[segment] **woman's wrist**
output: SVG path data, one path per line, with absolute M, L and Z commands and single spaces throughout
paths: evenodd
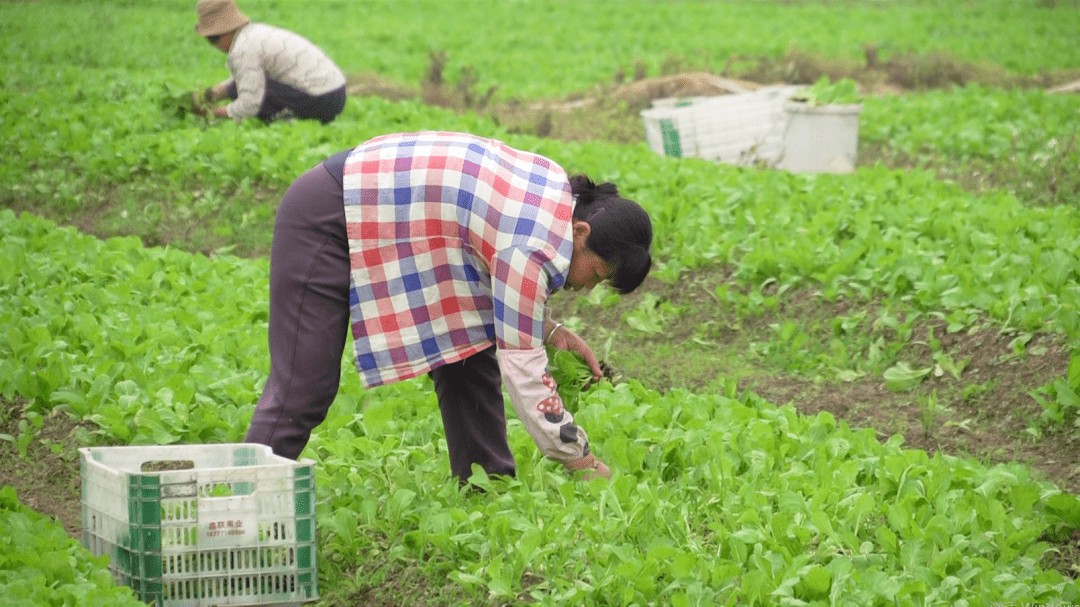
M 560 328 L 565 326 L 561 323 L 556 322 L 550 331 L 548 331 L 547 335 L 544 340 L 544 343 L 547 344 L 556 331 Z

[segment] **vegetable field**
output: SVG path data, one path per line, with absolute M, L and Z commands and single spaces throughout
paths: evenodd
M 426 377 L 364 392 L 346 357 L 338 399 L 302 455 L 316 461 L 320 605 L 1080 605 L 1080 146 L 1080 94 L 1046 91 L 1080 77 L 1080 4 L 1066 0 L 909 1 L 458 0 L 242 0 L 252 19 L 293 29 L 321 45 L 347 73 L 353 86 L 344 114 L 331 124 L 212 121 L 183 110 L 184 95 L 227 78 L 223 55 L 195 35 L 193 0 L 39 0 L 0 3 L 0 455 L 0 593 L 11 606 L 141 604 L 80 543 L 78 447 L 239 442 L 267 376 L 268 255 L 277 201 L 294 178 L 325 157 L 383 133 L 428 129 L 468 131 L 548 156 L 571 171 L 614 182 L 649 211 L 655 225 L 655 269 L 641 290 L 625 298 L 602 286 L 587 294 L 558 293 L 550 302 L 559 319 L 588 340 L 611 374 L 584 392 L 572 358 L 552 356 L 565 399 L 614 479 L 578 482 L 543 458 L 510 410 L 509 437 L 519 467 L 516 479 L 473 477 L 475 492 L 451 480 L 438 405 Z M 801 174 L 660 156 L 645 146 L 638 113 L 651 99 L 622 93 L 682 73 L 706 73 L 750 84 L 830 82 L 861 95 L 859 164 L 850 175 Z M 521 122 L 507 119 L 533 106 L 543 108 Z M 433 103 L 432 89 L 455 102 Z

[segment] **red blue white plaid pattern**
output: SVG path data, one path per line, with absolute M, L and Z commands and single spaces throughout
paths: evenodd
M 382 136 L 357 146 L 349 155 L 344 168 L 344 199 L 351 260 L 351 317 L 357 368 L 366 387 L 414 377 L 441 365 L 458 361 L 495 344 L 504 349 L 535 349 L 543 346 L 544 304 L 551 293 L 563 286 L 572 253 L 571 217 L 574 203 L 565 171 L 549 159 L 509 147 L 502 142 L 459 133 L 425 132 Z

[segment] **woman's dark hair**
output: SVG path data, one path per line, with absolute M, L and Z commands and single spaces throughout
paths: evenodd
M 569 181 L 576 203 L 573 213 L 573 219 L 587 222 L 590 226 L 590 233 L 586 240 L 586 247 L 614 268 L 612 279 L 613 286 L 623 294 L 632 292 L 645 280 L 652 266 L 651 245 L 653 234 L 651 221 L 646 211 L 636 202 L 619 197 L 617 186 L 611 183 L 596 184 L 585 175 L 573 175 Z

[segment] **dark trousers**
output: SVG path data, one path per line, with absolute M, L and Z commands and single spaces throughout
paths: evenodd
M 256 117 L 267 124 L 287 114 L 300 119 L 318 119 L 324 124 L 331 122 L 344 110 L 347 96 L 346 85 L 324 94 L 315 96 L 274 80 L 267 79 L 264 98 Z M 230 80 L 226 87 L 226 93 L 229 98 L 235 100 L 238 95 L 236 81 Z
M 496 348 L 490 347 L 461 361 L 436 368 L 429 373 L 434 383 L 446 435 L 452 474 L 465 481 L 470 476 L 472 463 L 478 463 L 488 474 L 515 475 L 515 462 L 507 442 L 505 411 L 503 401 L 501 375 L 495 354 Z
M 271 446 L 278 455 L 297 459 L 308 442 L 311 431 L 323 421 L 339 389 L 341 363 L 350 323 L 349 310 L 350 265 L 344 210 L 340 162 L 316 165 L 295 181 L 284 195 L 276 216 L 270 263 L 269 345 L 271 361 L 270 373 L 244 440 Z M 501 378 L 493 346 L 466 359 L 431 371 L 444 424 L 452 473 L 463 481 L 470 476 L 472 463 L 478 464 L 489 474 L 515 475 L 515 463 L 507 442 Z

